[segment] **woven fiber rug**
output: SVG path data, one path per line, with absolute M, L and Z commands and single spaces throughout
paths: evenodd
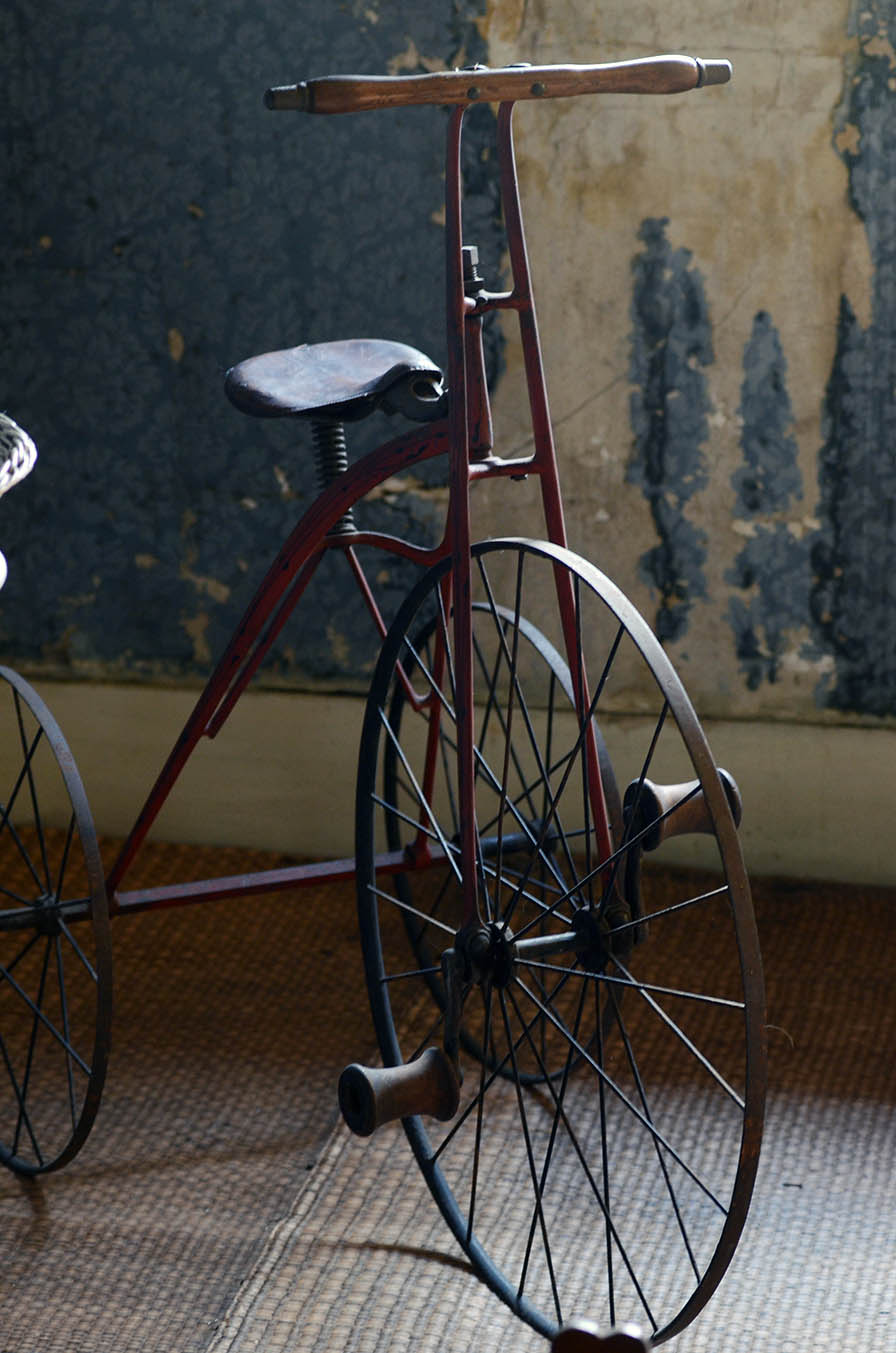
M 325 888 L 123 917 L 112 923 L 115 983 L 112 1053 L 102 1106 L 90 1137 L 76 1160 L 59 1172 L 28 1183 L 0 1170 L 0 1351 L 9 1353 L 196 1353 L 204 1349 L 266 1238 L 313 1175 L 337 1114 L 335 1080 L 343 1064 L 368 1052 L 373 1041 L 363 984 L 351 886 Z M 282 861 L 257 853 L 148 844 L 131 874 L 134 887 L 274 867 Z
M 29 1184 L 0 1173 L 0 1353 L 296 1353 L 501 1350 L 528 1353 L 547 1347 L 475 1279 L 431 1201 L 399 1127 L 359 1142 L 336 1122 L 335 1080 L 344 1063 L 369 1057 L 372 1043 L 350 886 L 124 918 L 113 926 L 117 986 L 113 1057 L 100 1115 L 83 1153 L 64 1171 Z M 729 1273 L 701 1317 L 669 1346 L 681 1353 L 835 1353 L 893 1346 L 896 1257 L 896 1083 L 896 1008 L 891 953 L 896 893 L 761 881 L 754 887 L 769 991 L 771 1097 L 762 1164 L 751 1216 Z M 142 875 L 151 882 L 274 866 L 271 857 L 151 845 L 142 859 Z
M 679 1353 L 838 1353 L 896 1346 L 896 1076 L 896 995 L 891 958 L 896 899 L 892 892 L 760 880 L 754 891 L 767 968 L 771 1088 L 762 1166 L 745 1235 L 719 1291 L 695 1322 L 668 1345 Z M 543 1339 L 514 1318 L 471 1274 L 417 1175 L 401 1129 L 387 1127 L 366 1142 L 356 1141 L 340 1126 L 335 1130 L 321 1164 L 291 1213 L 274 1230 L 210 1346 L 211 1353 L 246 1353 L 250 1350 L 350 1350 L 365 1353 L 482 1349 L 534 1353 L 547 1347 Z M 665 1256 L 658 1252 L 654 1261 L 661 1282 Z M 602 1262 L 599 1239 L 588 1262 Z

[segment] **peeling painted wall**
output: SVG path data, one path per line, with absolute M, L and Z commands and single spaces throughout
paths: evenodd
M 739 415 L 742 425 L 740 444 L 744 461 L 731 478 L 735 496 L 733 527 L 746 537 L 724 579 L 732 586 L 727 617 L 735 638 L 739 668 L 750 691 L 778 681 L 789 648 L 789 635 L 803 626 L 809 585 L 807 538 L 798 527 L 795 533 L 790 519 L 804 496 L 797 460 L 799 451 L 793 432 L 793 412 L 787 385 L 787 365 L 778 333 L 766 311 L 759 311 L 755 317 L 743 359 L 743 382 Z
M 316 492 L 309 437 L 302 426 L 251 420 L 233 410 L 222 395 L 225 368 L 251 354 L 307 341 L 369 335 L 409 342 L 443 361 L 442 109 L 412 109 L 352 120 L 268 113 L 261 100 L 266 86 L 335 71 L 409 71 L 474 61 L 484 55 L 478 0 L 429 0 L 414 7 L 413 21 L 393 0 L 338 3 L 147 0 L 12 0 L 0 8 L 0 39 L 6 75 L 0 313 L 4 314 L 0 404 L 30 431 L 41 451 L 35 474 L 3 503 L 0 536 L 11 570 L 0 604 L 0 645 L 7 661 L 62 676 L 193 681 L 221 648 L 280 541 Z M 345 570 L 323 573 L 267 678 L 298 685 L 360 682 L 373 657 L 370 632 Z M 441 522 L 444 465 L 423 466 L 414 485 L 380 493 L 359 515 L 363 524 L 432 539 Z M 501 246 L 488 167 L 478 149 L 494 118 L 485 106 L 475 118 L 466 174 L 482 253 L 497 265 Z M 391 562 L 380 572 L 387 612 L 407 588 L 404 569 Z M 384 419 L 353 432 L 354 454 L 400 430 Z M 491 365 L 500 362 L 500 333 L 492 330 Z
M 411 10 L 393 0 L 334 6 L 144 3 L 7 5 L 0 26 L 12 73 L 0 300 L 7 325 L 0 402 L 32 431 L 42 450 L 38 471 L 0 509 L 0 540 L 11 564 L 0 612 L 4 653 L 19 664 L 74 675 L 191 680 L 219 648 L 266 563 L 270 548 L 314 491 L 310 457 L 285 426 L 244 421 L 221 398 L 222 371 L 241 356 L 294 342 L 377 332 L 442 355 L 441 111 L 412 110 L 349 120 L 273 117 L 259 103 L 265 85 L 333 70 L 413 70 L 472 61 L 597 61 L 678 49 L 733 59 L 733 84 L 670 99 L 605 98 L 520 106 L 516 117 L 529 237 L 573 545 L 608 569 L 656 626 L 703 714 L 837 723 L 896 717 L 896 438 L 896 55 L 896 0 L 810 0 L 794 8 L 763 0 L 734 11 L 720 0 L 587 5 L 581 0 L 429 0 Z M 371 655 L 346 579 L 331 577 L 317 594 L 327 623 L 289 634 L 270 676 L 291 685 L 362 683 Z M 491 113 L 478 109 L 467 159 L 468 229 L 493 280 L 502 268 L 489 144 Z M 431 539 L 441 520 L 444 467 L 429 465 L 421 483 L 378 494 L 364 520 Z M 489 335 L 499 445 L 515 452 L 527 441 L 517 340 L 509 324 Z M 539 529 L 530 497 L 505 483 L 479 494 L 478 531 Z M 396 600 L 408 580 L 395 568 L 386 589 Z M 357 451 L 385 429 L 362 431 Z
M 492 59 L 601 60 L 667 50 L 729 56 L 736 72 L 732 85 L 667 100 L 618 98 L 534 108 L 520 117 L 522 173 L 538 210 L 531 243 L 542 288 L 542 326 L 553 383 L 553 410 L 571 504 L 570 531 L 575 546 L 600 561 L 635 599 L 661 635 L 700 711 L 722 717 L 852 722 L 896 717 L 896 471 L 894 337 L 896 258 L 896 3 L 892 0 L 817 0 L 789 9 L 767 0 L 734 10 L 715 2 L 670 7 L 648 0 L 596 10 L 575 0 L 491 0 L 487 33 Z M 512 341 L 497 401 L 513 425 L 516 406 L 508 392 L 520 360 Z
M 847 58 L 845 92 L 835 118 L 835 144 L 848 171 L 850 204 L 866 231 L 871 263 L 870 322 L 863 326 L 847 293 L 842 298 L 837 327 L 837 347 L 826 392 L 818 476 L 820 494 L 818 535 L 811 545 L 813 630 L 818 646 L 833 657 L 834 669 L 820 694 L 832 709 L 886 716 L 896 712 L 896 628 L 893 623 L 896 592 L 896 304 L 896 7 L 876 0 L 852 4 L 848 33 L 857 41 Z
M 653 627 L 661 641 L 674 640 L 687 632 L 689 613 L 696 602 L 707 595 L 703 567 L 706 554 L 705 533 L 688 520 L 687 505 L 705 487 L 708 478 L 703 445 L 708 438 L 710 406 L 703 369 L 715 360 L 702 277 L 693 269 L 690 251 L 671 248 L 666 235 L 667 219 L 646 219 L 638 232 L 644 247 L 632 263 L 632 350 L 629 378 L 634 388 L 630 402 L 630 419 L 635 447 L 628 466 L 627 481 L 638 485 L 648 503 L 658 542 L 639 559 L 639 574 L 659 596 Z

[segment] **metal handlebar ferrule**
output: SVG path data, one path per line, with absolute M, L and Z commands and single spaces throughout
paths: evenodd
M 709 85 L 715 85 L 727 83 L 732 79 L 732 67 L 731 62 L 725 59 L 707 59 L 695 58 L 699 71 L 697 88 Z

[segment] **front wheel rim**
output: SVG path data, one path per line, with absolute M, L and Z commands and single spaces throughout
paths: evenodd
M 647 919 L 652 936 L 643 953 L 665 954 L 663 935 L 679 931 L 685 916 L 692 935 L 699 924 L 725 931 L 730 949 L 717 988 L 678 989 L 655 960 L 643 976 L 632 969 L 642 956 L 612 958 L 613 973 L 556 976 L 558 982 L 603 989 L 605 1004 L 615 983 L 627 993 L 616 1048 L 599 1046 L 607 1028 L 579 1039 L 571 1022 L 561 1034 L 575 1050 L 559 1110 L 555 1075 L 546 1113 L 511 1104 L 511 1122 L 516 1126 L 518 1183 L 529 1190 L 530 1204 L 519 1254 L 514 1257 L 488 1218 L 492 1194 L 497 1155 L 489 1165 L 480 1142 L 497 1121 L 495 1080 L 481 1090 L 483 1109 L 469 1109 L 462 1124 L 431 1130 L 418 1117 L 405 1122 L 411 1145 L 440 1209 L 477 1272 L 520 1316 L 549 1337 L 572 1314 L 605 1315 L 612 1321 L 629 1318 L 650 1326 L 655 1343 L 678 1333 L 704 1305 L 724 1273 L 741 1232 L 755 1176 L 764 1096 L 764 1058 L 761 968 L 746 880 L 728 805 L 692 709 L 667 659 L 640 616 L 601 573 L 561 548 L 527 541 L 494 541 L 474 547 L 474 571 L 492 573 L 501 553 L 528 569 L 565 570 L 575 586 L 584 623 L 585 605 L 602 612 L 655 685 L 661 714 L 649 737 L 664 750 L 669 727 L 704 785 L 714 824 L 712 843 L 725 874 L 722 890 L 692 891 Z M 416 1036 L 397 1026 L 392 1007 L 400 980 L 386 943 L 389 884 L 376 874 L 374 811 L 383 812 L 375 768 L 385 733 L 383 719 L 397 660 L 408 661 L 406 633 L 445 570 L 442 565 L 415 589 L 389 633 L 371 690 L 362 749 L 358 802 L 359 901 L 368 983 L 383 1060 L 394 1065 L 418 1052 Z M 692 1148 L 714 1173 L 710 1184 L 662 1130 L 661 1116 L 680 1090 L 681 1062 L 692 1062 L 706 1079 L 693 1123 L 725 1101 L 725 1164 L 711 1162 L 710 1132 Z M 558 1180 L 561 1138 L 565 1157 L 587 1156 L 588 1169 L 580 1161 L 579 1190 L 591 1195 L 590 1243 L 603 1255 L 604 1277 L 578 1296 L 569 1276 L 575 1257 L 561 1235 L 564 1218 Z M 672 1298 L 650 1296 L 649 1250 L 656 1240 L 628 1240 L 629 1215 L 660 1210 L 664 1212 L 657 1235 L 671 1230 L 684 1254 L 684 1278 Z M 521 1006 L 532 997 L 523 985 L 498 994 L 494 986 L 475 995 L 477 1017 L 492 1028 L 508 1058 L 526 1023 Z M 650 1022 L 678 1047 L 662 1105 L 652 1082 L 657 1054 L 629 1048 Z M 632 1165 L 623 1161 L 623 1119 L 647 1140 L 655 1188 L 644 1195 L 632 1186 Z M 739 1026 L 737 1086 L 707 1021 L 690 1013 L 698 998 L 716 1021 Z M 591 1118 L 579 1109 L 574 1079 L 583 1065 L 590 1080 Z M 468 1160 L 478 1151 L 477 1183 L 460 1180 L 465 1137 Z M 700 1063 L 693 1050 L 692 1026 L 712 1053 Z M 482 1064 L 467 1070 L 467 1085 L 489 1081 Z M 613 1058 L 628 1088 L 623 1095 L 610 1074 Z M 667 1007 L 685 1004 L 689 1014 L 672 1020 Z M 732 973 L 740 995 L 734 1000 L 727 984 Z M 438 1021 L 422 1035 L 438 1039 Z M 574 1108 L 582 1129 L 567 1125 Z M 542 1277 L 534 1278 L 539 1247 Z M 688 1183 L 670 1182 L 670 1172 Z M 651 766 L 635 767 L 642 777 Z

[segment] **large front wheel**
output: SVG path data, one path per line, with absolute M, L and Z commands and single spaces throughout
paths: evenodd
M 405 1130 L 435 1200 L 478 1275 L 525 1320 L 550 1337 L 571 1316 L 646 1325 L 657 1343 L 684 1328 L 715 1290 L 741 1234 L 755 1176 L 764 1101 L 763 992 L 755 925 L 730 803 L 690 704 L 664 653 L 639 615 L 604 575 L 566 550 L 536 541 L 491 541 L 473 547 L 475 797 L 463 803 L 457 791 L 453 631 L 448 564 L 437 566 L 413 590 L 387 636 L 369 696 L 361 751 L 357 806 L 359 911 L 368 987 L 383 1061 L 397 1067 L 447 1038 L 462 1072 L 460 1109 L 445 1125 L 405 1117 Z M 640 857 L 647 846 L 662 854 L 685 827 L 700 832 L 700 867 L 641 877 Z M 476 825 L 476 918 L 462 926 L 459 824 L 472 815 Z M 624 822 L 615 808 L 616 786 L 628 787 Z

